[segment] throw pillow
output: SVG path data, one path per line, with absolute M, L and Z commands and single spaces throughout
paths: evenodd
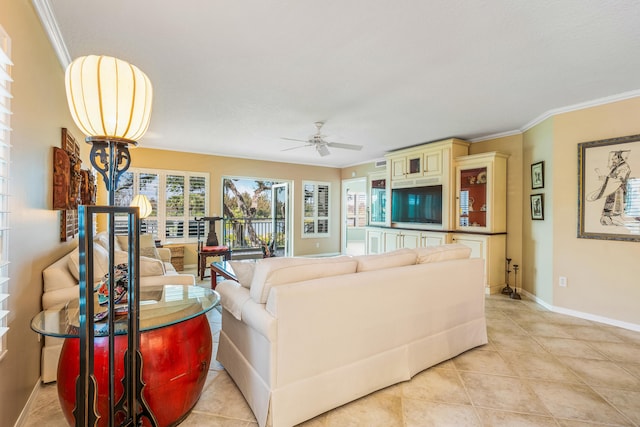
M 107 250 L 109 249 L 109 236 L 107 232 L 99 232 L 94 238 L 94 243 L 98 243 L 101 246 Z M 114 240 L 114 250 L 122 250 L 119 243 L 117 238 L 115 239 Z
M 140 277 L 153 276 L 161 276 L 165 274 L 164 263 L 159 259 L 142 256 L 140 256 L 139 263 L 139 269 Z M 116 251 L 114 255 L 114 262 L 116 265 L 121 264 L 128 264 L 128 253 L 123 251 Z
M 94 260 L 93 267 L 93 282 L 99 281 L 104 276 L 108 273 L 109 267 L 108 252 L 100 245 L 93 245 L 93 256 Z M 77 247 L 70 254 L 68 261 L 68 269 L 77 282 L 79 279 L 79 248 Z
M 151 247 L 142 247 L 141 245 L 140 250 L 140 255 L 146 257 L 158 259 L 161 259 L 158 252 L 156 247 L 155 246 Z
M 288 258 L 268 258 L 262 259 L 257 262 L 250 289 L 250 294 L 253 300 L 260 304 L 266 303 L 270 290 L 274 286 L 351 273 L 356 273 L 357 262 L 348 256 L 337 256 L 339 257 L 313 258 L 294 257 Z
M 140 248 L 146 248 L 151 247 L 155 248 L 155 242 L 152 234 L 141 234 L 139 237 Z M 122 251 L 123 250 L 127 250 L 128 246 L 128 235 L 116 235 L 116 239 Z
M 401 249 L 382 254 L 355 256 L 354 258 L 358 263 L 357 271 L 361 272 L 377 270 L 403 266 L 416 264 L 416 252 L 411 249 Z
M 417 263 L 419 264 L 449 260 L 470 258 L 471 252 L 471 248 L 462 244 L 447 244 L 442 245 L 416 249 L 417 255 Z
M 248 289 L 251 287 L 251 284 L 254 274 L 256 263 L 255 261 L 238 261 L 229 261 L 229 263 L 234 272 L 238 282 L 244 287 Z

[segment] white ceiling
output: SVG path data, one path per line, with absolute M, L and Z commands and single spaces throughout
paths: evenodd
M 473 140 L 520 131 L 553 112 L 640 95 L 640 0 L 288 0 L 183 0 L 33 0 L 65 65 L 71 59 L 91 53 L 114 56 L 135 64 L 150 77 L 155 92 L 150 131 L 139 141 L 141 146 L 268 160 L 341 167 L 378 159 L 390 150 L 453 136 Z M 315 132 L 315 121 L 326 121 L 323 131 L 331 141 L 365 146 L 360 152 L 331 148 L 331 155 L 321 158 L 311 147 L 281 151 L 302 144 L 280 138 L 306 139 Z

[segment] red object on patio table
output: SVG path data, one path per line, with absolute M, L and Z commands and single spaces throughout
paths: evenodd
M 203 314 L 188 320 L 151 330 L 140 332 L 140 347 L 143 361 L 142 374 L 145 385 L 143 395 L 159 426 L 168 426 L 175 425 L 183 419 L 198 401 L 208 374 L 212 351 L 212 338 L 207 316 Z M 57 384 L 60 402 L 64 415 L 71 426 L 76 425 L 73 413 L 76 397 L 76 379 L 79 374 L 79 338 L 65 338 L 58 367 Z M 99 426 L 108 426 L 108 397 L 109 393 L 108 360 L 108 337 L 95 337 L 94 342 L 95 347 L 94 368 L 98 388 L 97 397 L 97 409 L 100 415 Z M 121 381 L 124 374 L 124 355 L 127 345 L 127 335 L 117 335 L 115 342 L 115 393 L 117 402 L 124 391 Z M 148 420 L 143 418 L 144 426 L 149 426 Z

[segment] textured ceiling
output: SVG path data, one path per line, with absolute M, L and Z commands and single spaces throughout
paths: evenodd
M 470 140 L 521 130 L 545 115 L 575 106 L 640 95 L 640 2 L 635 0 L 490 0 L 406 1 L 356 0 L 324 1 L 298 0 L 263 1 L 188 0 L 183 2 L 160 0 L 32 0 L 52 34 L 56 35 L 63 62 L 89 53 L 115 56 L 135 64 L 150 77 L 155 91 L 150 131 L 140 140 L 141 146 L 297 163 L 342 167 L 382 158 L 386 151 L 454 136 Z M 364 145 L 362 151 L 331 149 L 331 155 L 322 158 L 309 146 L 281 138 L 306 139 L 315 132 L 315 121 L 326 121 L 323 131 L 329 141 Z M 303 148 L 282 151 L 299 145 Z

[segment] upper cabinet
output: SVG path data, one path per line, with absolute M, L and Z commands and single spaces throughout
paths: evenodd
M 389 187 L 388 189 L 388 176 L 386 171 L 381 172 L 376 172 L 369 174 L 369 223 L 371 225 L 388 225 L 387 204 Z
M 465 141 L 457 139 L 449 139 L 447 140 L 430 143 L 415 147 L 400 150 L 389 153 L 387 157 L 390 165 L 392 185 L 399 186 L 427 185 L 438 184 L 447 179 L 446 174 L 450 167 L 450 163 L 454 157 L 464 155 L 467 153 L 469 143 Z
M 456 230 L 489 233 L 500 233 L 506 231 L 506 173 L 507 155 L 495 152 L 485 153 L 460 157 L 456 158 L 456 222 L 455 226 Z

